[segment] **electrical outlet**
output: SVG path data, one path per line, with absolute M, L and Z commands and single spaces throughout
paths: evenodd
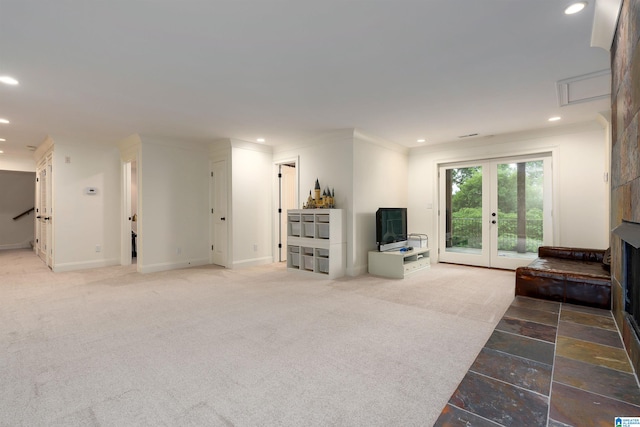
M 178 247 L 177 250 L 177 255 L 181 255 L 182 254 L 182 250 L 181 247 Z
M 95 250 L 96 254 L 97 253 L 101 252 L 101 245 L 96 245 Z
M 253 246 L 254 253 L 255 252 L 259 251 L 258 250 L 258 245 L 254 243 Z

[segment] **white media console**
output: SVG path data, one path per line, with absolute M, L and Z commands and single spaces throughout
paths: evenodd
M 382 252 L 378 251 L 370 251 L 368 254 L 368 272 L 371 274 L 385 277 L 401 279 L 410 274 L 430 267 L 430 248 L 412 248 L 414 249 L 402 252 L 398 250 L 386 251 Z

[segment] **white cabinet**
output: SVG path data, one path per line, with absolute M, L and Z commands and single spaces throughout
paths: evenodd
M 345 222 L 345 212 L 341 209 L 302 209 L 302 210 L 287 210 L 287 269 L 303 272 L 321 277 L 335 278 L 344 276 L 346 263 L 346 235 L 344 226 Z
M 368 255 L 368 271 L 370 274 L 392 278 L 403 278 L 407 275 L 430 267 L 429 248 L 415 248 L 409 251 L 401 252 L 396 250 L 383 252 L 375 251 L 370 251 Z

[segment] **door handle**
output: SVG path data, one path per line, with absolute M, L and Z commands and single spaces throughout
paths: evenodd
M 492 220 L 491 222 L 492 224 L 496 224 L 498 222 L 496 220 Z
M 43 218 L 41 217 L 43 216 L 39 215 L 35 217 L 38 219 Z
M 45 221 L 50 220 L 50 217 L 44 217 L 44 219 Z
M 221 217 L 220 220 L 225 221 L 226 219 L 226 217 Z

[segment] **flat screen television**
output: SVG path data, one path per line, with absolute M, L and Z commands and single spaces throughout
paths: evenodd
M 407 246 L 407 208 L 379 208 L 376 213 L 376 238 L 378 250 L 383 251 L 398 249 Z

